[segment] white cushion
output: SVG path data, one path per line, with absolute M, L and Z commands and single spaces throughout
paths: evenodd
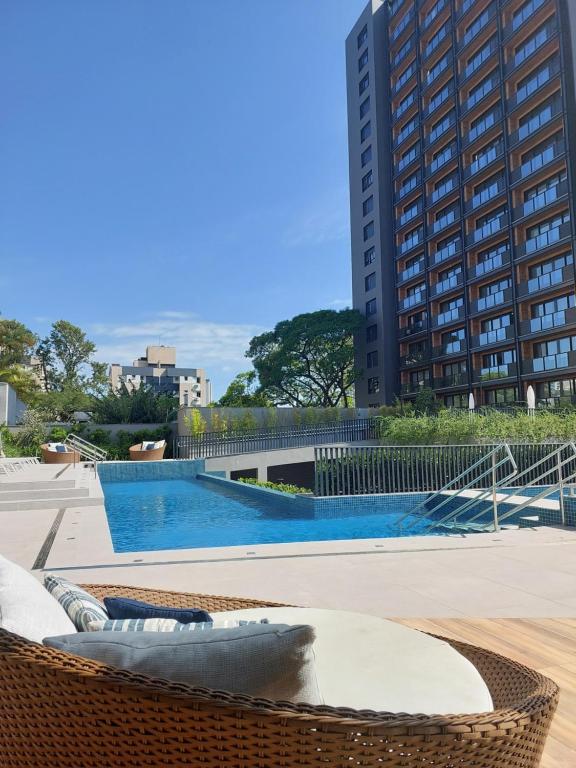
M 64 633 L 68 634 L 77 632 L 75 627 L 62 607 L 28 571 L 0 555 L 0 627 L 35 642 L 41 642 L 45 637 Z
M 164 440 L 160 440 L 160 441 L 155 442 L 154 447 L 156 449 L 162 448 L 165 444 L 165 442 Z
M 141 445 L 142 450 L 152 450 L 156 445 L 154 441 L 143 441 Z
M 321 696 L 326 705 L 380 711 L 435 714 L 488 712 L 494 710 L 488 687 L 474 666 L 447 643 L 394 622 L 370 615 L 335 610 L 296 608 L 258 608 L 223 612 L 211 612 L 212 619 L 235 618 L 253 619 L 268 618 L 271 623 L 306 624 L 314 627 L 316 634 L 314 645 L 317 678 Z

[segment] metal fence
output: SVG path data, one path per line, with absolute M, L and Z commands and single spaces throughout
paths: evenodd
M 367 418 L 321 424 L 237 431 L 230 430 L 219 432 L 210 432 L 195 436 L 181 436 L 174 440 L 174 456 L 182 459 L 207 458 L 262 451 L 313 446 L 320 444 L 339 442 L 356 442 L 377 439 L 377 418 Z
M 495 444 L 470 445 L 428 446 L 358 446 L 354 447 L 324 446 L 315 449 L 315 495 L 320 496 L 356 495 L 380 493 L 417 492 L 431 492 L 439 490 L 495 448 Z M 539 444 L 517 444 L 509 445 L 520 472 L 525 471 L 559 447 L 560 443 Z M 520 485 L 532 482 L 546 470 L 551 472 L 556 462 L 555 456 L 533 471 L 523 475 Z M 508 471 L 503 466 L 499 471 L 498 480 L 502 479 Z M 473 475 L 467 475 L 466 483 L 473 479 Z M 480 483 L 471 487 L 482 487 Z M 512 480 L 510 486 L 516 485 Z

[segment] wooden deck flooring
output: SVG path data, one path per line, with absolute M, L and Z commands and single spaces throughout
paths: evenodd
M 559 619 L 397 619 L 400 623 L 425 631 L 448 636 L 486 648 L 514 659 L 533 668 L 556 681 L 561 689 L 560 704 L 554 719 L 540 768 L 570 768 L 576 765 L 576 619 Z

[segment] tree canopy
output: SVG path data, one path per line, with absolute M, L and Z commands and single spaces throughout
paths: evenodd
M 260 382 L 260 391 L 274 404 L 301 407 L 348 407 L 353 399 L 352 386 L 361 373 L 354 365 L 353 336 L 363 327 L 364 317 L 356 310 L 346 309 L 341 311 L 325 310 L 303 314 L 277 324 L 273 330 L 253 338 L 246 354 L 252 361 Z
M 215 405 L 219 407 L 267 407 L 271 405 L 270 401 L 264 392 L 260 388 L 257 375 L 255 371 L 249 371 L 238 374 L 229 385 L 225 393 Z

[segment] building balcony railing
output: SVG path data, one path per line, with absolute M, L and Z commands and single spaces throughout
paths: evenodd
M 532 136 L 558 116 L 562 114 L 563 110 L 561 100 L 557 99 L 549 108 L 544 108 L 541 112 L 537 114 L 510 134 L 509 141 L 510 145 L 512 146 Z
M 463 0 L 462 4 L 456 13 L 456 19 L 458 20 L 467 13 L 477 0 Z
M 456 322 L 463 319 L 465 315 L 465 310 L 464 306 L 460 306 L 433 316 L 432 318 L 431 325 L 435 328 L 444 326 L 453 322 Z
M 539 252 L 571 238 L 572 231 L 571 222 L 567 221 L 560 225 L 538 235 L 538 236 L 527 239 L 523 244 L 520 244 L 515 247 L 516 257 L 520 258 L 527 255 L 531 255 Z
M 506 41 L 513 36 L 519 29 L 531 19 L 532 19 L 535 13 L 545 4 L 547 0 L 536 0 L 536 2 L 532 3 L 532 7 L 529 10 L 529 14 L 517 16 L 503 28 L 503 37 Z M 504 4 L 511 1 L 509 0 L 504 0 Z
M 518 368 L 516 363 L 509 363 L 496 366 L 486 367 L 474 370 L 473 375 L 473 381 L 476 382 L 483 383 L 495 380 L 513 377 L 517 375 Z
M 494 200 L 494 198 L 503 193 L 506 189 L 504 178 L 499 178 L 494 184 L 484 191 L 475 195 L 469 200 L 466 201 L 464 205 L 464 209 L 466 213 L 478 209 L 483 205 Z
M 554 203 L 563 197 L 568 194 L 568 182 L 565 180 L 526 201 L 522 204 L 515 207 L 513 211 L 513 220 L 515 221 L 519 219 L 530 215 Z
M 555 354 L 523 361 L 522 368 L 523 373 L 527 374 L 536 373 L 541 373 L 566 368 L 571 368 L 576 366 L 576 351 L 568 351 Z
M 418 392 L 427 387 L 431 384 L 429 379 L 425 379 L 425 380 L 417 382 L 405 382 L 401 384 L 401 394 L 413 394 Z
M 415 220 L 422 212 L 423 208 L 421 202 L 418 202 L 415 206 L 411 207 L 408 211 L 399 216 L 397 220 L 397 225 L 396 229 L 400 229 L 410 222 Z
M 461 105 L 461 115 L 466 113 L 476 106 L 478 104 L 487 96 L 498 88 L 500 84 L 500 79 L 498 71 L 495 71 L 490 77 L 482 86 L 481 88 L 475 90 Z
M 461 272 L 451 276 L 437 283 L 431 287 L 430 292 L 431 297 L 435 297 L 461 286 L 464 282 L 464 274 Z
M 439 346 L 433 347 L 431 357 L 436 358 L 461 354 L 467 352 L 467 344 L 465 339 L 459 339 Z
M 392 123 L 394 123 L 402 117 L 413 105 L 417 104 L 418 100 L 418 94 L 415 88 L 402 102 L 398 107 L 392 114 Z
M 405 355 L 400 357 L 400 367 L 410 367 L 418 365 L 422 365 L 429 362 L 430 358 L 430 351 L 427 349 L 423 349 L 415 352 L 409 353 Z
M 416 132 L 419 126 L 419 121 L 417 120 L 404 130 L 399 133 L 394 142 L 394 149 L 398 148 L 407 138 Z
M 398 273 L 397 278 L 397 283 L 399 284 L 404 282 L 415 277 L 424 273 L 426 264 L 424 258 L 423 258 L 417 262 L 406 269 Z
M 456 177 L 452 177 L 432 192 L 427 198 L 427 207 L 431 207 L 445 196 L 456 189 L 458 185 Z
M 433 129 L 429 134 L 425 136 L 424 143 L 425 147 L 427 148 L 431 146 L 442 137 L 449 133 L 456 124 L 456 118 L 455 114 L 451 114 L 441 125 Z
M 463 174 L 464 180 L 467 180 L 480 171 L 504 156 L 504 145 L 502 141 L 479 157 L 464 169 Z
M 421 185 L 422 181 L 419 172 L 416 178 L 408 183 L 401 186 L 395 198 L 395 202 L 399 202 L 401 200 L 419 186 Z
M 471 245 L 477 243 L 498 233 L 505 229 L 508 225 L 509 218 L 507 213 L 502 213 L 497 217 L 489 221 L 466 236 L 466 244 Z
M 393 94 L 395 95 L 402 90 L 402 89 L 411 79 L 415 75 L 417 71 L 417 65 L 415 59 L 407 68 L 402 74 L 396 82 L 392 89 Z
M 483 312 L 508 303 L 512 300 L 512 288 L 505 288 L 489 295 L 481 297 L 476 300 L 471 302 L 470 307 L 470 313 L 475 314 Z
M 443 88 L 440 94 L 431 101 L 423 111 L 424 120 L 428 118 L 441 106 L 453 97 L 455 90 L 454 82 L 453 82 Z
M 406 326 L 399 328 L 398 334 L 399 338 L 404 338 L 416 335 L 425 331 L 428 329 L 428 323 L 425 319 L 417 322 L 411 323 Z
M 462 252 L 462 241 L 459 237 L 450 243 L 437 251 L 430 256 L 430 264 L 435 265 L 440 264 Z
M 486 64 L 487 61 L 494 61 L 494 56 L 498 50 L 498 43 L 496 38 L 493 38 L 487 46 L 480 51 L 472 59 L 465 67 L 460 74 L 459 79 L 459 86 Z
M 481 348 L 501 343 L 510 339 L 514 338 L 515 332 L 514 324 L 481 333 L 472 337 L 470 343 L 471 349 Z
M 404 241 L 400 245 L 397 249 L 397 255 L 401 256 L 407 253 L 422 244 L 424 239 L 423 234 L 421 234 L 417 237 L 414 237 Z
M 425 169 L 425 174 L 428 179 L 431 176 L 444 166 L 457 155 L 457 147 L 455 142 L 448 147 L 439 155 L 431 161 L 429 165 Z
M 521 321 L 519 326 L 520 336 L 543 332 L 572 325 L 576 323 L 576 308 L 572 307 L 570 308 L 527 320 Z
M 477 264 L 468 270 L 468 275 L 469 279 L 474 279 L 491 273 L 501 268 L 510 264 L 511 260 L 511 255 L 509 250 L 498 253 L 485 261 Z
M 519 298 L 530 296 L 543 291 L 547 291 L 555 288 L 565 283 L 573 283 L 575 275 L 573 263 L 527 280 L 518 283 L 517 290 Z
M 560 72 L 560 65 L 558 57 L 553 57 L 545 68 L 536 74 L 520 88 L 509 98 L 507 103 L 509 112 L 513 110 L 541 88 L 557 76 Z
M 510 178 L 512 184 L 527 178 L 549 164 L 553 162 L 558 158 L 565 154 L 566 148 L 565 140 L 562 138 L 552 144 L 537 155 L 524 163 L 519 167 L 512 170 Z
M 425 31 L 433 22 L 439 15 L 449 4 L 449 0 L 439 0 L 423 20 L 421 24 L 421 31 Z
M 493 2 L 492 5 L 488 6 L 486 15 L 482 17 L 481 23 L 472 27 L 469 31 L 464 34 L 463 38 L 459 42 L 457 46 L 458 53 L 462 50 L 473 40 L 477 37 L 494 18 L 497 12 L 497 3 Z
M 467 386 L 469 381 L 468 373 L 465 371 L 464 371 L 440 377 L 434 378 L 434 387 L 439 389 L 460 386 Z
M 399 301 L 399 309 L 403 311 L 419 305 L 426 301 L 426 289 L 419 292 L 406 297 Z
M 436 234 L 451 226 L 460 219 L 460 211 L 455 208 L 435 221 L 433 223 L 430 228 L 432 234 Z

